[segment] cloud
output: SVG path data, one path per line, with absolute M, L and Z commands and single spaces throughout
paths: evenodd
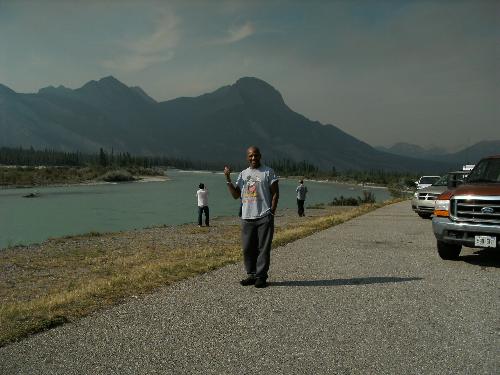
M 174 13 L 166 10 L 159 10 L 157 21 L 156 19 L 154 30 L 149 34 L 138 38 L 122 41 L 116 45 L 122 51 L 111 58 L 102 60 L 101 65 L 115 71 L 130 72 L 143 70 L 153 65 L 171 60 L 175 54 L 175 49 L 180 41 L 179 19 Z
M 254 25 L 250 22 L 248 22 L 236 28 L 230 28 L 224 37 L 213 40 L 210 44 L 231 44 L 237 42 L 246 38 L 252 35 L 256 32 Z
M 114 58 L 101 61 L 101 65 L 113 71 L 130 72 L 141 71 L 152 65 L 168 61 L 172 59 L 174 55 L 174 51 L 168 51 L 160 54 L 144 55 L 132 55 L 122 56 L 118 58 Z
M 170 12 L 163 12 L 157 22 L 155 30 L 150 35 L 128 43 L 127 47 L 138 54 L 143 55 L 160 54 L 167 50 L 173 49 L 177 46 L 179 39 L 179 33 L 178 26 L 180 22 L 174 14 Z

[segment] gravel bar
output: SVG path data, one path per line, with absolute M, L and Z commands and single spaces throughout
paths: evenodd
M 168 286 L 153 294 L 132 299 L 123 304 L 9 345 L 0 349 L 0 374 L 10 375 L 77 374 L 437 374 L 500 374 L 500 259 L 498 250 L 464 249 L 459 261 L 443 261 L 437 255 L 430 220 L 421 219 L 411 211 L 408 201 L 384 207 L 345 223 L 273 250 L 270 285 L 266 290 L 240 286 L 238 282 L 243 276 L 242 265 L 233 265 Z

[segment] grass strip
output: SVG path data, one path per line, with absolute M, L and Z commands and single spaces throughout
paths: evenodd
M 241 260 L 241 253 L 239 241 L 240 230 L 238 225 L 223 225 L 218 232 L 207 232 L 188 224 L 176 227 L 154 228 L 147 230 L 105 234 L 100 236 L 92 235 L 51 240 L 30 251 L 29 247 L 15 248 L 0 252 L 0 270 L 5 271 L 0 279 L 0 346 L 27 336 L 80 318 L 98 310 L 118 304 L 131 297 L 147 293 L 176 281 L 204 273 Z M 316 217 L 308 217 L 303 220 L 276 228 L 273 247 L 281 246 L 364 214 L 393 201 L 382 204 L 372 204 L 360 206 L 336 214 Z M 181 242 L 170 241 L 173 230 Z

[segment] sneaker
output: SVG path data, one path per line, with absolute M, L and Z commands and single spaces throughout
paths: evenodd
M 248 277 L 240 281 L 240 283 L 242 286 L 246 286 L 253 285 L 255 284 L 257 279 L 253 276 L 248 276 Z
M 256 278 L 255 283 L 255 287 L 258 288 L 264 288 L 268 286 L 268 284 L 265 278 Z

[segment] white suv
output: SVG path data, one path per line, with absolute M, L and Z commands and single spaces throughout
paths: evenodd
M 415 193 L 411 203 L 413 209 L 421 218 L 430 218 L 434 211 L 435 201 L 439 195 L 447 190 L 454 189 L 460 182 L 461 184 L 469 172 L 463 171 L 453 171 L 443 176 L 430 186 L 420 189 Z
M 438 180 L 440 179 L 440 176 L 422 176 L 415 182 L 417 190 L 430 186 Z
M 448 189 L 448 174 L 438 179 L 433 185 L 420 189 L 415 193 L 411 203 L 413 210 L 422 218 L 430 218 L 433 213 L 436 198 L 442 193 Z

